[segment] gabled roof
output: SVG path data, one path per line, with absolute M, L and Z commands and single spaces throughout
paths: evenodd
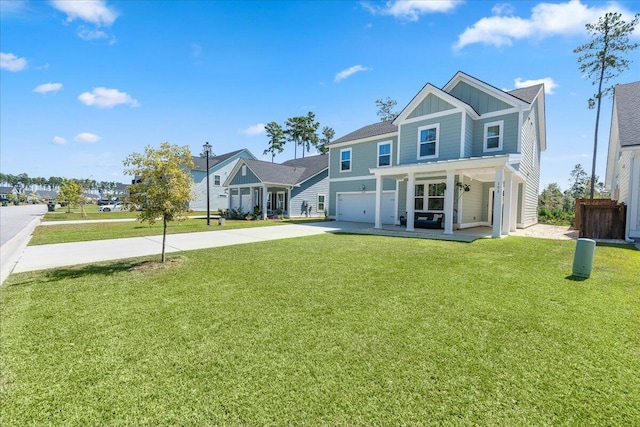
M 328 160 L 329 156 L 325 154 L 303 158 L 290 160 L 281 164 L 273 163 L 260 160 L 246 159 L 240 159 L 227 179 L 224 185 L 228 185 L 244 163 L 251 171 L 262 183 L 289 186 L 298 186 L 305 181 L 328 168 Z
M 397 133 L 397 126 L 391 121 L 382 121 L 365 126 L 338 139 L 333 141 L 327 145 L 332 145 L 350 141 L 363 139 L 378 136 Z
M 530 104 L 534 101 L 540 90 L 544 88 L 544 84 L 540 84 L 527 87 L 513 90 L 505 92 L 517 98 Z
M 499 99 L 501 99 L 508 103 L 512 104 L 516 103 L 522 105 L 523 101 L 530 105 L 531 103 L 514 95 L 510 92 L 507 92 L 500 89 L 481 80 L 467 74 L 459 70 L 450 81 L 443 87 L 443 91 L 450 92 L 458 83 L 462 81 L 483 91 Z
M 252 158 L 256 158 L 246 149 L 241 149 L 234 151 L 216 156 L 211 156 L 209 159 L 209 167 L 210 169 L 219 164 L 240 153 L 245 150 Z M 193 170 L 202 171 L 206 171 L 206 157 L 198 157 L 194 156 L 192 157 L 194 164 Z
M 5 186 L 0 186 L 0 193 L 5 194 L 9 194 L 7 193 L 13 192 L 13 187 Z
M 615 100 L 620 146 L 625 147 L 640 146 L 640 81 L 631 83 L 616 85 L 614 94 Z

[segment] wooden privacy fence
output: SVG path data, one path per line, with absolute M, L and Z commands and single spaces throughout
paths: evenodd
M 579 231 L 579 237 L 602 239 L 624 239 L 625 235 L 626 221 L 626 205 L 613 200 L 605 199 L 576 199 L 576 207 L 574 227 Z

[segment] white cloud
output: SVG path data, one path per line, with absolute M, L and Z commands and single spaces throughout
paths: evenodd
M 114 23 L 118 15 L 114 9 L 108 6 L 104 0 L 76 0 L 72 1 L 66 0 L 51 0 L 52 6 L 67 15 L 67 21 L 71 22 L 77 19 L 99 26 L 109 26 Z
M 462 0 L 398 0 L 394 1 L 388 1 L 382 6 L 375 6 L 366 1 L 360 4 L 371 13 L 382 15 L 390 15 L 396 18 L 405 19 L 411 21 L 418 21 L 420 16 L 424 14 L 447 12 L 454 9 L 457 5 L 462 3 Z
M 88 106 L 94 106 L 102 108 L 111 108 L 118 105 L 124 104 L 128 104 L 133 107 L 139 106 L 138 101 L 134 99 L 128 94 L 115 89 L 110 89 L 102 87 L 93 88 L 92 92 L 85 92 L 78 96 L 79 101 Z
M 102 139 L 98 136 L 94 134 L 86 132 L 84 132 L 79 134 L 74 137 L 74 141 L 80 143 L 94 143 Z
M 518 78 L 514 79 L 516 89 L 517 88 L 522 88 L 532 86 L 539 84 L 544 84 L 545 93 L 550 95 L 555 93 L 554 92 L 555 87 L 556 88 L 560 86 L 550 77 L 539 79 L 522 80 L 519 76 Z
M 246 129 L 240 131 L 240 133 L 248 135 L 257 135 L 261 134 L 265 132 L 265 125 L 262 123 L 258 123 L 258 124 L 250 126 Z
M 27 61 L 25 58 L 21 58 L 11 53 L 0 53 L 0 68 L 3 69 L 14 72 L 21 71 L 27 68 Z
M 368 67 L 364 67 L 360 65 L 356 65 L 344 70 L 343 70 L 336 74 L 334 81 L 336 83 L 340 82 L 340 81 L 349 77 L 356 73 L 364 71 L 368 71 L 369 69 Z
M 496 46 L 511 46 L 516 39 L 533 38 L 540 39 L 556 35 L 576 34 L 585 33 L 585 24 L 595 22 L 598 18 L 608 12 L 616 11 L 624 14 L 629 14 L 612 2 L 605 5 L 589 7 L 578 0 L 573 0 L 563 3 L 540 3 L 533 7 L 529 18 L 511 16 L 512 10 L 499 5 L 493 8 L 494 16 L 483 18 L 460 34 L 454 48 L 459 49 L 471 44 L 479 43 Z M 506 12 L 509 16 L 503 16 Z
M 514 7 L 511 4 L 507 3 L 501 3 L 493 6 L 492 11 L 495 15 L 512 15 L 515 11 Z
M 101 30 L 96 30 L 90 29 L 84 26 L 80 26 L 77 31 L 77 36 L 84 40 L 104 39 L 109 38 L 109 35 L 105 32 Z
M 54 144 L 63 145 L 67 143 L 67 141 L 65 138 L 58 136 L 54 136 L 52 140 L 52 141 Z
M 35 92 L 45 94 L 51 92 L 56 92 L 62 89 L 63 87 L 62 83 L 46 83 L 38 86 L 33 90 Z

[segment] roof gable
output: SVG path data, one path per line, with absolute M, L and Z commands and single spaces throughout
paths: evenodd
M 432 93 L 429 93 L 416 107 L 412 112 L 410 112 L 407 118 L 412 118 L 419 117 L 440 112 L 455 108 L 455 106 Z
M 460 108 L 464 110 L 472 117 L 476 119 L 479 118 L 479 114 L 468 104 L 429 83 L 427 83 L 421 90 L 403 110 L 396 118 L 393 122 L 396 126 L 410 117 L 418 117 L 411 114 L 431 95 L 433 95 L 440 100 L 450 105 L 454 108 Z
M 255 159 L 255 157 L 248 149 L 244 148 L 243 149 L 237 150 L 231 152 L 216 156 L 211 156 L 209 159 L 209 169 L 211 169 L 219 167 L 228 160 L 237 157 L 244 157 L 252 159 Z M 192 158 L 194 163 L 194 166 L 192 170 L 199 171 L 206 171 L 206 157 L 197 157 L 193 156 Z
M 357 130 L 339 138 L 327 145 L 334 145 L 346 142 L 358 140 L 397 133 L 397 126 L 391 121 L 382 121 L 367 125 Z
M 328 155 L 319 155 L 303 158 L 290 160 L 281 164 L 251 159 L 240 159 L 223 185 L 229 185 L 237 174 L 243 165 L 246 165 L 255 176 L 263 183 L 290 186 L 298 186 L 303 182 L 323 171 L 328 169 Z
M 443 91 L 450 93 L 457 97 L 463 96 L 462 100 L 477 108 L 481 108 L 478 111 L 481 115 L 487 112 L 483 106 L 480 98 L 475 99 L 476 93 L 483 93 L 490 96 L 495 99 L 504 103 L 510 107 L 528 107 L 529 103 L 509 93 L 499 89 L 487 83 L 458 70 L 454 77 L 444 86 Z M 472 88 L 480 92 L 471 92 L 467 87 Z M 457 89 L 454 89 L 461 83 L 465 84 Z M 469 99 L 465 99 L 468 95 Z M 473 104 L 478 104 L 477 107 Z M 495 105 L 502 105 L 498 103 Z

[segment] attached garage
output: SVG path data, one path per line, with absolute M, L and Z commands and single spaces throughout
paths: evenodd
M 375 223 L 375 193 L 337 193 L 337 220 L 340 221 L 354 222 Z M 382 202 L 381 219 L 383 224 L 395 224 L 395 192 L 383 192 L 382 197 Z

